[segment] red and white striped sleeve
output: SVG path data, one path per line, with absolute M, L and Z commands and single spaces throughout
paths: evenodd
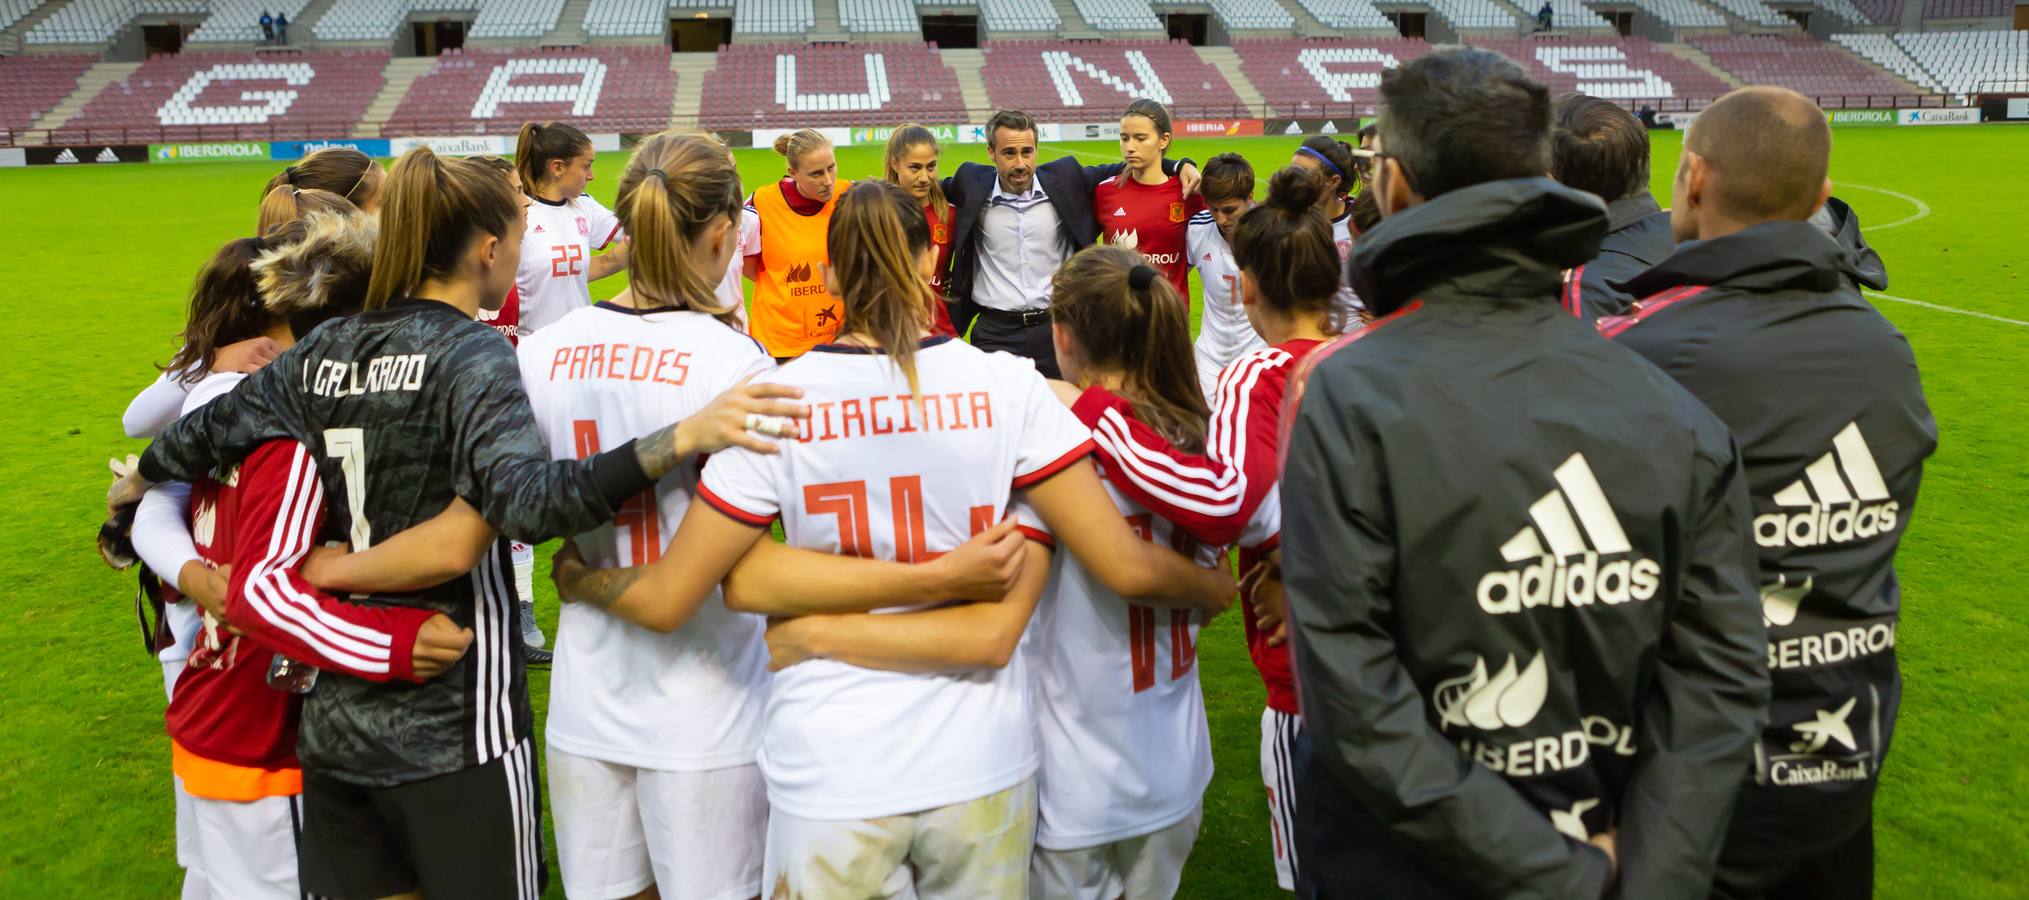
M 320 669 L 341 672 L 371 681 L 414 680 L 411 655 L 418 630 L 435 612 L 418 608 L 368 606 L 340 601 L 303 580 L 297 569 L 315 540 L 323 521 L 323 490 L 314 459 L 301 443 L 284 439 L 263 444 L 241 464 L 237 484 L 237 517 L 233 524 L 232 571 L 227 598 L 227 621 L 267 647 Z
M 1241 470 L 1221 458 L 1208 444 L 1207 453 L 1192 454 L 1182 451 L 1149 426 L 1134 417 L 1129 401 L 1099 386 L 1084 391 L 1071 410 L 1091 428 L 1100 466 L 1109 483 L 1132 501 L 1188 533 L 1202 543 L 1218 546 L 1232 545 L 1247 522 L 1246 488 Z
M 1227 462 L 1237 471 L 1244 521 L 1256 519 L 1255 513 L 1272 494 L 1279 478 L 1280 419 L 1283 394 L 1296 359 L 1287 351 L 1268 347 L 1244 355 L 1221 371 L 1214 390 L 1213 413 L 1207 441 L 1208 453 Z

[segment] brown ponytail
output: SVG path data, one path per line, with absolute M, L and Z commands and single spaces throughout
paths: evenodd
M 1293 165 L 1280 170 L 1271 177 L 1267 200 L 1241 216 L 1233 230 L 1231 245 L 1236 265 L 1250 276 L 1263 305 L 1282 315 L 1330 314 L 1340 281 L 1341 264 L 1330 223 L 1317 207 L 1321 197 L 1325 196 L 1326 182 L 1308 170 Z
M 922 125 L 911 123 L 896 129 L 887 141 L 884 157 L 884 177 L 887 182 L 899 184 L 900 178 L 899 166 L 907 153 L 915 148 L 926 145 L 941 152 L 934 133 Z M 946 216 L 950 208 L 939 179 L 932 178 L 929 191 L 929 205 L 934 216 L 941 220 Z
M 614 212 L 634 242 L 630 267 L 630 290 L 644 301 L 642 307 L 660 306 L 709 313 L 738 328 L 738 306 L 718 307 L 716 286 L 726 273 L 700 272 L 690 259 L 691 244 L 705 228 L 720 217 L 728 217 L 736 230 L 741 218 L 743 188 L 724 146 L 706 136 L 665 132 L 649 138 L 634 151 L 621 178 Z
M 338 194 L 318 189 L 300 189 L 283 185 L 270 190 L 260 205 L 255 234 L 264 237 L 270 236 L 286 224 L 314 213 L 326 213 L 352 216 L 358 208 Z
M 1120 372 L 1124 378 L 1121 393 L 1133 406 L 1136 416 L 1186 452 L 1201 452 L 1205 441 L 1209 411 L 1198 382 L 1188 316 L 1188 305 L 1171 283 L 1132 250 L 1110 246 L 1093 246 L 1076 254 L 1053 278 L 1051 301 L 1052 320 L 1065 327 L 1092 365 Z
M 827 235 L 828 262 L 842 293 L 844 312 L 840 334 L 859 334 L 877 342 L 904 375 L 914 396 L 921 396 L 914 360 L 921 337 L 929 325 L 928 312 L 933 295 L 917 266 L 917 258 L 932 245 L 929 227 L 914 198 L 898 186 L 881 180 L 856 182 L 839 200 Z
M 377 168 L 372 159 L 361 151 L 347 147 L 334 147 L 312 152 L 271 178 L 264 190 L 264 198 L 276 188 L 286 186 L 306 190 L 313 189 L 327 191 L 339 195 L 361 210 L 374 208 L 381 189 L 380 181 L 372 170 Z
M 582 131 L 569 124 L 558 122 L 544 124 L 530 121 L 524 124 L 519 131 L 515 153 L 515 166 L 521 180 L 523 192 L 535 197 L 540 183 L 546 179 L 548 163 L 556 160 L 571 161 L 592 148 L 592 142 Z
M 514 196 L 505 177 L 484 163 L 458 159 L 441 159 L 427 147 L 417 147 L 398 159 L 387 177 L 373 271 L 364 308 L 380 309 L 396 298 L 410 294 L 426 280 L 451 274 L 472 242 L 482 234 L 505 238 L 522 227 L 522 200 Z
M 224 244 L 201 270 L 193 286 L 182 345 L 163 370 L 185 384 L 194 383 L 208 374 L 220 347 L 264 335 L 274 323 L 274 317 L 262 303 L 252 266 L 268 244 L 258 238 L 239 238 Z

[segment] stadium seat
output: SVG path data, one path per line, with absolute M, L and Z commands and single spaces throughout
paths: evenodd
M 1164 102 L 1177 118 L 1224 118 L 1243 111 L 1239 97 L 1216 68 L 1203 62 L 1187 43 L 1179 42 L 1124 41 L 1101 43 L 1026 41 L 994 41 L 986 45 L 983 78 L 995 108 L 1023 108 L 1043 121 L 1092 122 L 1112 120 L 1135 98 L 1148 97 Z
M 1379 73 L 1430 52 L 1430 46 L 1421 39 L 1403 38 L 1342 39 L 1338 40 L 1245 39 L 1232 42 L 1244 75 L 1258 90 L 1274 115 L 1292 117 L 1368 114 L 1378 102 Z
M 197 16 L 207 12 L 207 0 L 71 0 L 31 29 L 24 39 L 28 44 L 100 44 L 108 42 L 138 16 L 149 15 Z
M 314 35 L 321 40 L 391 40 L 412 14 L 432 13 L 475 13 L 468 36 L 474 38 L 538 38 L 556 27 L 567 0 L 337 0 L 313 26 Z
M 1924 0 L 1923 19 L 1993 18 L 2006 17 L 2012 14 L 2014 0 Z
M 2029 31 L 1982 30 L 1978 31 L 1941 31 L 1894 34 L 1895 43 L 1931 76 L 1931 84 L 1946 93 L 1967 94 L 1979 91 L 1984 87 L 2020 91 L 2029 81 Z
M 1839 34 L 1833 36 L 1833 40 L 1851 51 L 1912 83 L 1929 90 L 1941 90 L 1934 78 L 1897 43 L 1893 34 L 1879 33 Z
M 877 32 L 920 32 L 920 24 L 914 0 L 838 0 L 838 14 L 841 25 L 850 32 L 868 33 Z
M 1521 25 L 1520 21 L 1513 12 L 1492 0 L 1426 0 L 1432 11 L 1456 30 L 1496 30 L 1513 31 Z
M 1092 29 L 1099 31 L 1161 31 L 1164 27 L 1146 0 L 1073 0 L 1080 15 Z
M 1712 4 L 1721 8 L 1750 25 L 1769 27 L 1794 27 L 1794 22 L 1780 12 L 1760 0 L 1707 0 Z
M 1726 18 L 1715 10 L 1695 0 L 1632 0 L 1635 6 L 1670 26 L 1677 28 L 1725 28 L 1728 24 Z
M 210 15 L 187 40 L 192 43 L 259 42 L 264 37 L 258 22 L 263 12 L 285 14 L 294 26 L 310 0 L 209 0 Z
M 677 79 L 668 70 L 669 50 L 660 46 L 536 50 L 463 50 L 441 54 L 432 69 L 416 80 L 382 129 L 385 135 L 513 134 L 527 120 L 564 121 L 592 133 L 653 132 L 667 128 Z
M 1608 29 L 1613 23 L 1604 14 L 1587 6 L 1584 0 L 1549 0 L 1553 14 L 1553 27 L 1559 31 L 1598 29 Z M 1530 25 L 1533 29 L 1533 16 L 1542 3 L 1538 0 L 1531 5 L 1531 0 L 1518 0 L 1516 5 L 1531 15 Z
M 1056 32 L 1061 26 L 1061 18 L 1050 0 L 982 0 L 979 4 L 983 24 L 989 33 L 1014 32 Z M 926 5 L 930 0 L 919 0 L 919 5 Z
M 1835 46 L 1801 35 L 1740 35 L 1689 38 L 1689 43 L 1709 56 L 1715 65 L 1747 83 L 1786 86 L 1809 96 L 1827 98 L 1907 93 L 1907 87 Z
M 96 63 L 96 56 L 81 54 L 0 56 L 0 85 L 6 85 L 0 92 L 0 128 L 11 132 L 31 127 L 38 117 L 52 109 L 77 88 L 78 79 Z
M 816 23 L 814 3 L 810 0 L 734 0 L 734 34 L 753 35 L 803 34 L 814 28 Z
M 1363 29 L 1393 29 L 1394 25 L 1368 0 L 1298 0 L 1305 10 L 1329 28 L 1346 30 Z
M 313 130 L 319 138 L 348 135 L 384 83 L 383 71 L 391 55 L 386 51 L 277 53 L 202 52 L 152 56 L 123 81 L 112 83 L 91 100 L 66 126 L 88 129 L 165 129 L 229 126 L 247 137 L 266 139 L 280 126 Z
M 0 0 L 0 30 L 11 28 L 14 24 L 35 10 L 40 4 L 40 0 Z
M 719 49 L 717 66 L 704 77 L 699 125 L 706 129 L 740 130 L 761 127 L 846 126 L 915 120 L 930 124 L 958 124 L 968 121 L 958 80 L 933 47 L 918 41 L 853 45 L 757 44 L 728 45 Z
M 1730 86 L 1693 62 L 1675 55 L 1642 38 L 1597 39 L 1509 38 L 1471 41 L 1473 45 L 1497 51 L 1520 64 L 1554 93 L 1577 91 L 1603 98 L 1627 101 L 1677 99 L 1708 101 L 1723 95 Z
M 1289 10 L 1276 0 L 1212 0 L 1210 5 L 1214 14 L 1228 31 L 1270 30 L 1287 31 L 1293 28 L 1295 21 Z

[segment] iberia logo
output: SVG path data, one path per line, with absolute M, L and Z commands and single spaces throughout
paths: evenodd
M 1181 223 L 1186 221 L 1185 205 L 1181 202 L 1172 202 L 1169 207 L 1169 220 L 1173 223 Z
M 788 271 L 785 280 L 789 283 L 800 283 L 809 281 L 811 276 L 810 267 L 808 263 L 793 265 Z

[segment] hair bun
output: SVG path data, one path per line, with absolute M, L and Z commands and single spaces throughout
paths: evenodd
M 1286 213 L 1294 214 L 1309 210 L 1316 206 L 1324 194 L 1323 180 L 1313 171 L 1296 166 L 1288 166 L 1276 172 L 1271 178 L 1266 203 L 1273 208 Z
M 1144 263 L 1134 266 L 1130 271 L 1128 280 L 1131 288 L 1138 291 L 1147 290 L 1159 276 L 1159 272 L 1154 268 Z
M 778 136 L 773 143 L 773 150 L 778 154 L 788 156 L 792 142 L 791 140 L 793 133 Z

